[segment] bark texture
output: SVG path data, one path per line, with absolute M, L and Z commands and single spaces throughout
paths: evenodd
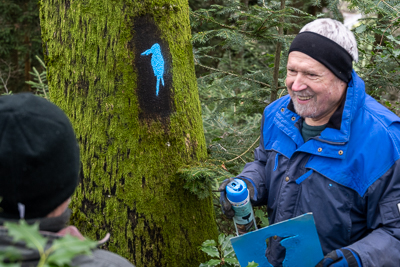
M 47 66 L 51 100 L 63 109 L 71 119 L 80 143 L 82 166 L 81 182 L 73 198 L 73 223 L 92 239 L 102 238 L 107 232 L 111 232 L 111 239 L 106 248 L 125 257 L 138 266 L 198 266 L 205 258 L 198 248 L 204 240 L 216 237 L 217 232 L 211 198 L 203 201 L 183 189 L 183 182 L 175 173 L 180 166 L 206 158 L 206 148 L 202 125 L 190 36 L 188 2 L 184 0 L 40 0 L 41 29 Z M 144 47 L 156 42 L 160 44 L 165 63 L 164 86 L 160 86 L 160 94 L 155 96 L 156 78 L 149 67 L 151 55 L 142 56 Z

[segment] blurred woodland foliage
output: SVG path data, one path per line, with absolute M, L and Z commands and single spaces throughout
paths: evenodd
M 32 80 L 31 72 L 35 66 L 42 73 L 43 67 L 35 57 L 36 56 L 43 58 L 43 51 L 41 38 L 38 5 L 38 0 L 0 0 L 0 94 L 12 92 L 16 92 L 29 91 L 36 92 L 35 88 L 24 82 Z

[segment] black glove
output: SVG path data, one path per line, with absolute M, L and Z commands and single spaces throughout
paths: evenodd
M 344 248 L 345 249 L 341 249 L 335 250 L 327 254 L 316 266 L 317 267 L 362 267 L 361 261 L 358 255 L 350 249 Z
M 234 217 L 235 213 L 230 202 L 229 201 L 226 196 L 226 187 L 229 183 L 235 179 L 240 179 L 244 181 L 245 182 L 249 192 L 250 200 L 251 202 L 255 202 L 254 195 L 254 188 L 252 184 L 249 180 L 237 177 L 231 177 L 231 178 L 224 180 L 219 187 L 218 190 L 220 193 L 220 202 L 223 214 L 228 218 L 230 219 Z

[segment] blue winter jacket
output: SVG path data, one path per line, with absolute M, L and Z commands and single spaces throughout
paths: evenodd
M 337 248 L 347 247 L 358 253 L 364 267 L 391 266 L 400 266 L 400 118 L 365 93 L 365 84 L 353 70 L 352 79 L 348 85 L 346 98 L 330 120 L 327 127 L 319 136 L 312 138 L 304 143 L 300 130 L 303 119 L 295 113 L 289 96 L 285 96 L 266 107 L 262 119 L 260 146 L 254 151 L 255 161 L 247 164 L 239 176 L 250 179 L 256 190 L 256 205 L 266 205 L 271 224 L 279 222 L 309 212 L 313 212 L 324 255 Z M 281 266 L 284 256 L 284 249 L 280 244 L 280 237 L 276 239 L 271 238 L 266 254 L 270 263 L 276 266 Z

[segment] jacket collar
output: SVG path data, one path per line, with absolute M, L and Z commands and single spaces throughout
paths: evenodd
M 345 104 L 346 96 L 344 95 L 339 106 L 333 114 L 329 120 L 326 127 L 335 129 L 340 130 L 341 127 L 342 117 L 343 112 Z M 287 104 L 287 109 L 288 109 L 294 113 L 295 113 L 294 105 L 292 100 L 291 99 L 288 105 Z M 303 118 L 300 119 L 304 120 Z
M 327 128 L 320 134 L 322 135 L 318 138 L 322 141 L 337 143 L 343 143 L 348 142 L 350 137 L 350 133 L 351 123 L 357 110 L 364 104 L 365 98 L 365 86 L 364 82 L 357 74 L 353 69 L 352 74 L 352 78 L 348 85 L 345 98 L 330 119 L 328 123 Z M 293 113 L 295 113 L 293 103 L 291 99 L 287 105 L 287 109 Z
M 327 128 L 322 132 L 320 137 L 321 141 L 331 142 L 336 143 L 346 143 L 349 141 L 351 132 L 350 130 L 353 119 L 358 110 L 364 105 L 366 95 L 365 90 L 365 86 L 364 82 L 357 74 L 353 69 L 352 74 L 352 78 L 348 85 L 344 106 L 341 118 L 341 122 L 340 129 Z

